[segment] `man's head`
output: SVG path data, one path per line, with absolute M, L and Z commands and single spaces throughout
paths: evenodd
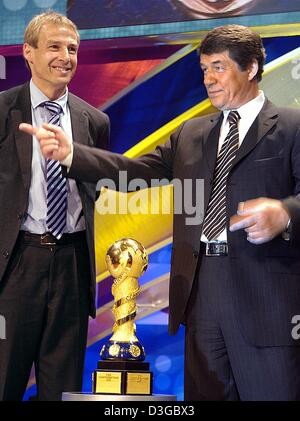
M 242 105 L 255 97 L 258 91 L 258 83 L 261 79 L 265 60 L 265 51 L 260 36 L 252 31 L 251 29 L 240 25 L 226 25 L 211 30 L 204 38 L 199 48 L 200 61 L 204 74 L 204 82 L 213 105 L 222 110 L 236 108 Z
M 40 90 L 44 92 L 51 100 L 63 94 L 68 84 L 72 78 L 76 70 L 77 64 L 77 53 L 80 40 L 78 31 L 74 23 L 64 16 L 55 12 L 47 12 L 36 16 L 30 21 L 25 31 L 24 37 L 23 54 L 26 61 L 31 71 L 33 80 Z

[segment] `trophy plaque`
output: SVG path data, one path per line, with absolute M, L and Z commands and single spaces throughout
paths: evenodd
M 101 359 L 98 363 L 98 367 L 93 373 L 93 393 L 100 394 L 145 395 L 152 395 L 152 373 L 149 369 L 149 363 L 145 362 L 145 352 L 143 347 L 136 336 L 136 327 L 134 321 L 137 311 L 136 298 L 140 291 L 138 278 L 146 271 L 148 263 L 148 257 L 144 247 L 138 241 L 128 238 L 124 238 L 112 244 L 108 250 L 106 256 L 106 264 L 108 269 L 114 280 L 112 287 L 112 294 L 114 298 L 113 312 L 115 320 L 113 328 L 113 335 L 109 340 L 102 348 L 100 354 Z

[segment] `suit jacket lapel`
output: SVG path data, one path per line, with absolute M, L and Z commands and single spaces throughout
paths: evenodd
M 214 171 L 216 162 L 220 131 L 221 126 L 223 118 L 223 113 L 217 113 L 212 115 L 211 115 L 208 122 L 209 126 L 206 132 L 208 137 L 204 140 L 203 153 L 203 164 L 205 165 L 204 170 L 198 169 L 201 175 L 196 178 L 204 178 L 204 215 L 208 205 L 213 183 Z
M 220 130 L 223 118 L 223 113 L 217 113 L 212 115 L 210 119 L 210 127 L 209 132 L 207 138 L 204 142 L 204 146 L 203 151 L 204 155 L 206 158 L 206 162 L 208 169 L 208 175 L 211 181 L 213 180 L 214 171 L 216 162 Z
M 77 100 L 75 96 L 69 93 L 68 102 L 70 109 L 71 120 L 72 128 L 73 141 L 79 143 L 89 145 L 89 121 L 88 116 L 86 112 L 82 107 L 81 103 Z
M 31 172 L 32 150 L 32 136 L 20 131 L 19 128 L 19 124 L 23 122 L 32 124 L 31 107 L 29 84 L 25 84 L 21 89 L 17 97 L 15 105 L 11 112 L 12 130 L 15 136 L 16 146 L 24 185 L 26 189 L 29 189 L 31 180 Z
M 14 105 L 11 110 L 12 133 L 14 134 L 20 167 L 24 185 L 27 190 L 30 186 L 31 178 L 32 145 L 32 136 L 20 131 L 19 128 L 19 124 L 23 122 L 32 124 L 31 105 L 29 83 L 26 83 L 20 90 Z M 82 107 L 81 103 L 70 93 L 69 96 L 69 102 L 72 126 L 73 137 L 74 141 L 84 144 L 89 144 L 89 122 L 87 113 Z
M 273 105 L 270 101 L 266 100 L 265 104 L 250 128 L 245 137 L 238 151 L 235 159 L 233 162 L 232 167 L 233 167 L 254 149 L 256 145 L 260 142 L 270 129 L 276 124 L 278 117 L 278 113 Z
M 248 154 L 263 138 L 272 127 L 277 123 L 278 115 L 275 106 L 269 101 L 267 99 L 261 111 L 250 128 L 238 151 L 237 155 L 232 164 L 232 168 Z M 205 197 L 204 210 L 207 207 L 212 187 L 212 184 L 217 155 L 218 145 L 221 126 L 223 119 L 223 113 L 217 113 L 211 116 L 210 121 L 211 126 L 206 140 L 204 143 L 203 153 L 206 158 L 207 170 L 206 174 L 211 181 L 205 185 Z

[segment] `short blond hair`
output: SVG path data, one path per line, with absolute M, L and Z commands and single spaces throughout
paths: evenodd
M 72 30 L 73 30 L 76 35 L 78 43 L 79 45 L 80 40 L 80 36 L 77 28 L 75 24 L 69 19 L 65 16 L 56 12 L 52 11 L 48 11 L 35 16 L 32 19 L 27 26 L 24 35 L 24 43 L 27 43 L 33 47 L 37 49 L 39 36 L 41 30 L 43 26 L 47 24 L 58 25 L 67 27 Z

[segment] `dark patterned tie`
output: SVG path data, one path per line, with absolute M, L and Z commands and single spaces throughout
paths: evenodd
M 223 143 L 217 159 L 214 175 L 212 190 L 203 225 L 203 233 L 209 241 L 216 239 L 226 227 L 226 184 L 228 175 L 239 146 L 239 142 L 238 121 L 240 117 L 237 111 L 231 111 L 228 115 L 229 126 L 229 131 Z
M 66 179 L 62 174 L 60 162 L 55 160 L 47 159 L 46 162 L 47 195 L 47 214 L 46 223 L 49 231 L 59 240 L 64 233 L 66 226 L 67 196 Z M 51 116 L 47 122 L 56 125 L 60 125 L 60 114 L 62 113 L 62 109 L 60 105 L 51 101 L 47 101 L 42 104 L 48 109 L 51 115 Z

